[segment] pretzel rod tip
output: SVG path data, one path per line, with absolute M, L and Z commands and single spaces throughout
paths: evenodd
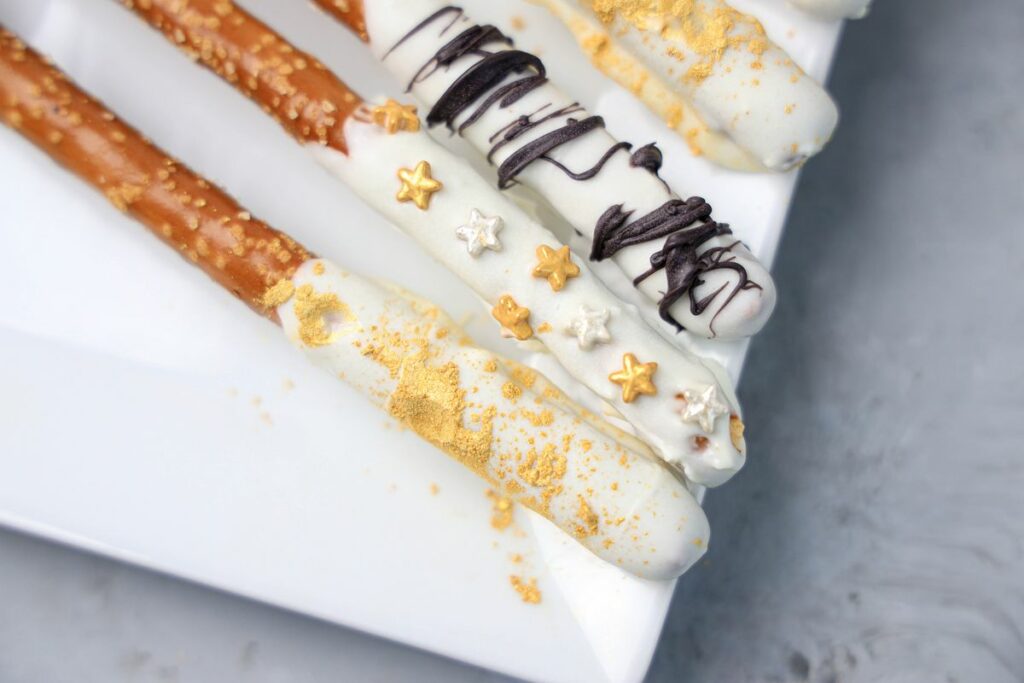
M 103 193 L 115 208 L 139 220 L 155 235 L 205 271 L 214 280 L 261 314 L 276 321 L 276 311 L 264 301 L 267 290 L 288 277 L 311 255 L 288 236 L 255 219 L 231 197 L 165 153 L 69 80 L 62 72 L 9 31 L 0 27 L 0 104 L 4 121 L 73 173 Z

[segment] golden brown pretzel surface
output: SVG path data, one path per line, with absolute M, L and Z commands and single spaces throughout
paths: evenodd
M 315 4 L 345 24 L 351 29 L 364 41 L 368 41 L 369 37 L 366 30 L 364 7 L 364 0 L 314 0 Z
M 344 122 L 363 102 L 357 95 L 313 57 L 295 48 L 268 26 L 228 0 L 121 0 L 124 5 L 163 33 L 191 57 L 205 65 L 259 104 L 295 137 L 302 141 L 319 143 L 346 153 L 343 129 Z
M 0 27 L 0 116 L 8 124 L 78 176 L 101 191 L 115 207 L 140 221 L 162 240 L 175 248 L 260 314 L 276 321 L 276 313 L 260 302 L 268 289 L 283 278 L 290 278 L 310 253 L 289 237 L 254 218 L 231 197 L 165 153 L 75 85 L 57 68 L 11 33 Z
M 366 30 L 364 7 L 364 0 L 313 0 L 321 9 L 330 14 L 346 25 L 352 30 L 364 41 L 368 41 L 369 37 Z

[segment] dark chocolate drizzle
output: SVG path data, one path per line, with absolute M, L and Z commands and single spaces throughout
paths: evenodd
M 510 105 L 546 81 L 544 66 L 537 56 L 517 50 L 504 50 L 487 54 L 459 77 L 437 101 L 427 116 L 427 125 L 432 126 L 444 122 L 450 130 L 454 130 L 454 121 L 472 105 L 507 78 L 510 73 L 520 73 L 532 68 L 536 73 L 502 87 L 500 96 L 487 98 L 485 102 L 488 106 L 498 99 L 502 100 L 502 108 Z M 475 121 L 485 110 L 481 108 L 471 117 Z
M 383 55 L 382 59 L 385 60 L 399 47 L 412 37 L 443 16 L 450 14 L 454 15 L 448 25 L 441 31 L 439 35 L 443 35 L 465 14 L 461 8 L 453 6 L 446 6 L 433 13 L 410 30 Z
M 498 185 L 500 189 L 506 189 L 514 184 L 516 177 L 529 166 L 540 159 L 554 165 L 575 180 L 587 180 L 597 175 L 611 157 L 621 149 L 631 149 L 630 143 L 616 143 L 600 158 L 592 168 L 578 173 L 572 171 L 561 163 L 550 157 L 548 153 L 575 139 L 604 126 L 603 121 L 600 117 L 594 116 L 578 121 L 572 118 L 567 119 L 566 125 L 542 136 L 522 147 L 508 157 L 498 168 Z M 520 134 L 529 128 L 539 124 L 524 123 L 518 130 Z M 496 150 L 492 149 L 487 158 L 491 159 Z
M 717 270 L 731 270 L 737 273 L 737 282 L 709 324 L 711 331 L 718 316 L 741 291 L 761 289 L 761 285 L 749 279 L 746 269 L 736 262 L 732 250 L 741 243 L 737 240 L 728 246 L 710 248 L 699 254 L 699 248 L 710 238 L 731 234 L 729 227 L 711 219 L 712 209 L 702 197 L 691 197 L 685 201 L 672 199 L 657 209 L 629 223 L 633 211 L 624 211 L 621 204 L 609 208 L 600 218 L 595 229 L 590 260 L 600 261 L 610 257 L 622 249 L 668 236 L 661 249 L 651 255 L 651 267 L 633 280 L 634 287 L 664 268 L 669 286 L 659 303 L 659 316 L 678 330 L 684 329 L 670 314 L 671 307 L 685 295 L 689 294 L 691 314 L 700 316 L 725 289 L 727 284 L 700 299 L 696 299 L 696 290 L 703 282 L 701 275 Z
M 699 317 L 730 286 L 726 284 L 698 300 L 696 290 L 706 281 L 701 277 L 716 270 L 732 270 L 738 278 L 708 326 L 714 335 L 714 321 L 740 292 L 763 287 L 752 280 L 733 252 L 740 243 L 701 249 L 709 239 L 731 234 L 730 228 L 711 219 L 712 208 L 699 196 L 684 200 L 672 199 L 650 213 L 631 221 L 634 212 L 625 210 L 622 204 L 610 207 L 596 224 L 590 260 L 601 261 L 628 247 L 667 237 L 663 246 L 650 256 L 650 268 L 632 281 L 635 287 L 658 271 L 665 270 L 668 287 L 658 304 L 660 317 L 680 331 L 683 327 L 669 311 L 683 296 L 689 296 L 691 314 Z M 413 76 L 407 91 L 468 54 L 481 58 L 460 75 L 440 97 L 425 118 L 429 127 L 444 123 L 448 129 L 461 135 L 494 107 L 505 109 L 548 81 L 545 66 L 535 55 L 514 49 L 514 42 L 493 25 L 469 27 L 443 45 Z M 631 143 L 617 142 L 587 170 L 574 171 L 550 155 L 559 148 L 605 126 L 602 117 L 594 116 L 578 119 L 574 115 L 586 112 L 575 103 L 545 114 L 549 103 L 530 115 L 520 116 L 490 137 L 493 146 L 486 157 L 492 162 L 497 152 L 530 131 L 553 119 L 564 118 L 564 125 L 525 144 L 510 155 L 498 166 L 498 187 L 503 190 L 515 184 L 517 176 L 539 160 L 551 164 L 575 181 L 593 179 L 620 150 L 632 151 Z M 450 6 L 440 9 L 413 28 L 383 55 L 385 59 L 402 44 L 443 17 L 454 15 L 438 35 L 443 36 L 465 15 L 461 8 Z M 664 157 L 653 142 L 630 153 L 629 164 L 658 176 Z M 493 51 L 486 48 L 494 44 L 506 48 Z M 462 123 L 456 128 L 456 121 L 465 114 Z M 507 82 L 509 76 L 521 76 Z
M 663 155 L 661 151 L 654 142 L 639 148 L 631 154 L 630 161 L 631 166 L 644 168 L 657 177 L 663 164 Z
M 644 168 L 657 178 L 665 188 L 667 192 L 672 193 L 670 186 L 660 176 L 660 172 L 663 162 L 663 156 L 661 151 L 656 145 L 656 143 L 651 143 L 639 148 L 631 154 L 630 161 L 631 166 Z

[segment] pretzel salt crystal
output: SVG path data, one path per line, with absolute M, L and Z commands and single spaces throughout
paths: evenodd
M 704 553 L 709 533 L 706 518 L 687 488 L 640 443 L 575 406 L 541 376 L 472 346 L 454 323 L 438 309 L 398 289 L 381 286 L 312 256 L 285 235 L 252 218 L 222 191 L 165 154 L 74 85 L 15 36 L 0 27 L 0 110 L 4 121 L 175 248 L 184 252 L 219 283 L 266 316 L 279 321 L 291 341 L 319 364 L 357 388 L 400 421 L 520 503 L 539 512 L 600 557 L 638 575 L 661 580 L 678 576 Z
M 357 111 L 340 126 L 347 153 L 331 145 L 307 143 L 306 147 L 325 167 L 468 283 L 487 303 L 508 336 L 541 342 L 574 377 L 611 405 L 659 455 L 697 483 L 715 487 L 732 477 L 746 461 L 738 402 L 721 368 L 674 347 L 656 334 L 636 314 L 607 291 L 586 264 L 574 259 L 550 232 L 535 222 L 458 158 L 433 141 L 408 109 L 393 102 Z M 186 46 L 206 40 L 218 47 L 216 32 L 192 36 L 190 26 L 206 26 L 220 7 L 222 21 L 280 48 L 288 43 L 242 9 L 221 0 L 148 0 L 144 7 L 136 2 L 135 11 L 170 36 L 181 35 Z M 222 74 L 227 64 L 218 58 L 212 65 Z M 289 45 L 289 54 L 302 54 Z

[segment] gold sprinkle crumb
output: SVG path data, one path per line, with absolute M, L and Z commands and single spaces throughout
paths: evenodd
M 528 581 L 523 577 L 512 575 L 510 578 L 510 582 L 515 591 L 519 594 L 523 602 L 529 604 L 540 604 L 542 599 L 542 594 L 537 585 L 537 581 L 534 577 Z
M 485 493 L 492 503 L 492 513 L 490 523 L 493 528 L 499 531 L 503 531 L 513 524 L 514 518 L 514 503 L 510 498 L 500 495 L 493 490 L 489 490 Z
M 295 289 L 293 282 L 287 279 L 282 279 L 266 291 L 261 298 L 260 303 L 267 308 L 275 308 L 287 302 L 293 296 Z
M 579 504 L 576 513 L 577 518 L 583 523 L 574 525 L 574 531 L 576 536 L 581 539 L 596 535 L 599 528 L 599 519 L 583 496 L 579 494 L 578 499 Z
M 523 392 L 521 387 L 512 382 L 506 382 L 502 387 L 502 393 L 505 398 L 511 401 L 516 401 L 521 397 Z

